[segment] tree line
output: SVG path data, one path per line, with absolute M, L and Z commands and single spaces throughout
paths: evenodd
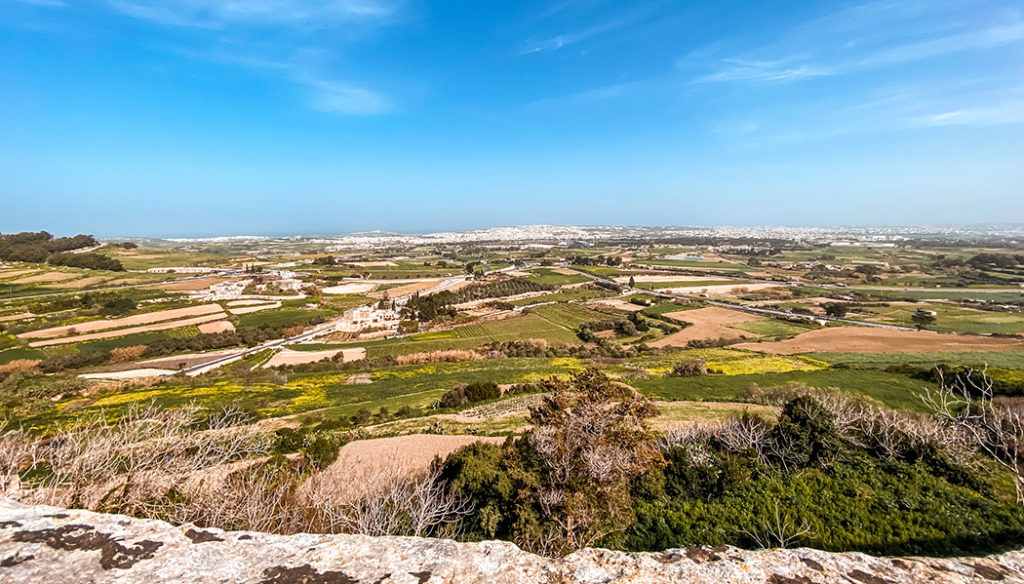
M 476 300 L 509 296 L 523 293 L 554 290 L 554 286 L 540 283 L 524 278 L 512 278 L 493 282 L 474 284 L 456 291 L 446 290 L 425 296 L 421 296 L 417 292 L 408 300 L 403 310 L 404 316 L 422 321 L 428 321 L 447 316 L 452 316 L 456 313 L 452 305 Z
M 38 232 L 23 232 L 15 234 L 0 234 L 0 260 L 17 261 L 93 269 L 120 271 L 125 270 L 119 260 L 100 254 L 92 253 L 69 253 L 74 250 L 92 247 L 99 245 L 98 241 L 91 235 L 82 234 L 71 237 L 56 237 L 45 231 Z

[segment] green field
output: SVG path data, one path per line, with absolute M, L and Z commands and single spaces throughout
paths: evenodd
M 607 320 L 615 317 L 577 304 L 561 303 L 547 305 L 539 306 L 529 309 L 531 313 L 539 316 L 555 324 L 574 331 L 581 325 L 588 322 Z
M 552 268 L 535 268 L 529 271 L 534 275 L 529 276 L 529 280 L 542 284 L 557 286 L 582 283 L 590 281 L 590 278 L 580 274 L 562 274 L 557 272 Z
M 906 364 L 918 367 L 933 367 L 939 364 L 958 366 L 1024 368 L 1024 352 L 1004 351 L 1006 352 L 946 352 L 912 353 L 816 353 L 808 355 L 815 359 L 836 365 L 846 365 L 851 367 L 882 368 L 896 364 Z
M 957 306 L 945 303 L 929 303 L 917 305 L 897 305 L 885 307 L 873 307 L 858 309 L 871 315 L 866 318 L 871 321 L 908 326 L 914 326 L 911 317 L 918 308 L 937 311 L 935 323 L 928 326 L 929 329 L 945 332 L 984 334 L 1015 334 L 1024 333 L 1024 313 L 987 311 Z M 865 318 L 861 315 L 852 315 L 856 318 Z
M 571 269 L 587 273 L 604 278 L 611 278 L 628 273 L 626 270 L 610 266 L 572 265 Z
M 740 375 L 711 375 L 688 378 L 666 377 L 628 381 L 646 395 L 661 400 L 718 401 L 741 401 L 747 387 L 754 383 L 762 389 L 792 385 L 802 385 L 822 389 L 834 388 L 869 397 L 891 407 L 919 410 L 923 408 L 918 396 L 930 385 L 926 382 L 911 379 L 906 376 L 875 370 L 843 369 L 828 369 L 813 371 L 798 371 L 783 373 L 764 373 Z
M 996 302 L 1019 302 L 1024 301 L 1024 295 L 1019 291 L 993 292 L 982 292 L 966 288 L 948 289 L 934 289 L 906 291 L 897 289 L 889 290 L 874 290 L 862 289 L 852 286 L 847 291 L 856 292 L 869 298 L 885 300 L 912 299 L 922 300 L 935 299 L 957 300 L 968 299 L 984 299 Z
M 814 326 L 785 321 L 774 319 L 768 319 L 731 324 L 730 327 L 760 335 L 768 339 L 778 339 L 791 337 L 815 328 Z
M 283 307 L 281 309 L 256 312 L 238 316 L 238 326 L 246 328 L 257 328 L 264 325 L 278 327 L 308 324 L 312 320 L 316 318 L 329 318 L 337 315 L 337 311 L 320 309 L 315 310 L 297 309 L 287 309 Z
M 696 306 L 690 305 L 684 305 L 672 302 L 660 302 L 658 304 L 644 308 L 642 312 L 645 314 L 654 315 L 662 315 L 668 313 L 698 308 Z
M 394 356 L 413 353 L 457 349 L 471 349 L 487 343 L 531 339 L 543 339 L 552 345 L 578 343 L 576 334 L 535 314 L 527 314 L 518 317 L 457 327 L 450 330 L 415 334 L 405 337 L 367 342 L 330 345 L 329 348 L 352 347 L 366 347 L 368 358 Z
M 535 382 L 554 375 L 567 375 L 583 369 L 578 359 L 508 359 L 401 366 L 372 371 L 369 384 L 348 384 L 351 372 L 294 374 L 285 384 L 200 380 L 167 383 L 155 388 L 144 388 L 62 401 L 56 410 L 25 419 L 26 427 L 41 431 L 62 420 L 100 412 L 109 419 L 116 419 L 135 404 L 153 404 L 161 408 L 175 408 L 193 404 L 212 410 L 229 405 L 255 412 L 262 417 L 273 417 L 319 410 L 328 418 L 348 417 L 363 409 L 375 412 L 384 406 L 393 412 L 405 405 L 418 409 L 428 407 L 446 391 L 459 384 L 486 381 L 498 383 Z
M 550 302 L 563 302 L 587 300 L 611 296 L 613 294 L 607 290 L 596 288 L 586 288 L 582 289 L 568 290 L 560 292 L 516 300 L 509 302 L 515 306 L 529 306 L 535 304 Z

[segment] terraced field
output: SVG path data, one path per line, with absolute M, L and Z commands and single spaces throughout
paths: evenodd
M 562 326 L 553 323 L 537 315 L 525 314 L 521 316 L 501 320 L 456 327 L 450 330 L 415 334 L 408 337 L 375 341 L 338 344 L 319 344 L 315 346 L 321 349 L 359 346 L 365 347 L 369 358 L 392 356 L 422 352 L 455 349 L 470 349 L 487 343 L 531 339 L 542 339 L 552 345 L 578 343 L 578 339 L 574 333 Z
M 575 304 L 561 303 L 539 306 L 530 309 L 531 313 L 539 316 L 550 322 L 568 329 L 574 330 L 584 323 L 596 321 L 607 320 L 613 317 L 605 313 L 600 312 Z

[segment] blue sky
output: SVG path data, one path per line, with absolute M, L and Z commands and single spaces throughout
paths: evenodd
M 180 235 L 333 233 L 377 229 L 419 232 L 515 224 L 778 225 L 890 224 L 1024 221 L 1024 3 L 1005 1 L 806 2 L 582 0 L 528 1 L 292 0 L 0 0 L 0 231 L 31 229 L 111 235 Z

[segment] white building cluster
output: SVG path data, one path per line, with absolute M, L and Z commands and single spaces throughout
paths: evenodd
M 399 327 L 400 318 L 397 312 L 389 308 L 382 309 L 367 305 L 351 309 L 344 312 L 342 317 L 335 325 L 335 331 L 353 333 L 371 329 L 386 330 L 395 330 Z

